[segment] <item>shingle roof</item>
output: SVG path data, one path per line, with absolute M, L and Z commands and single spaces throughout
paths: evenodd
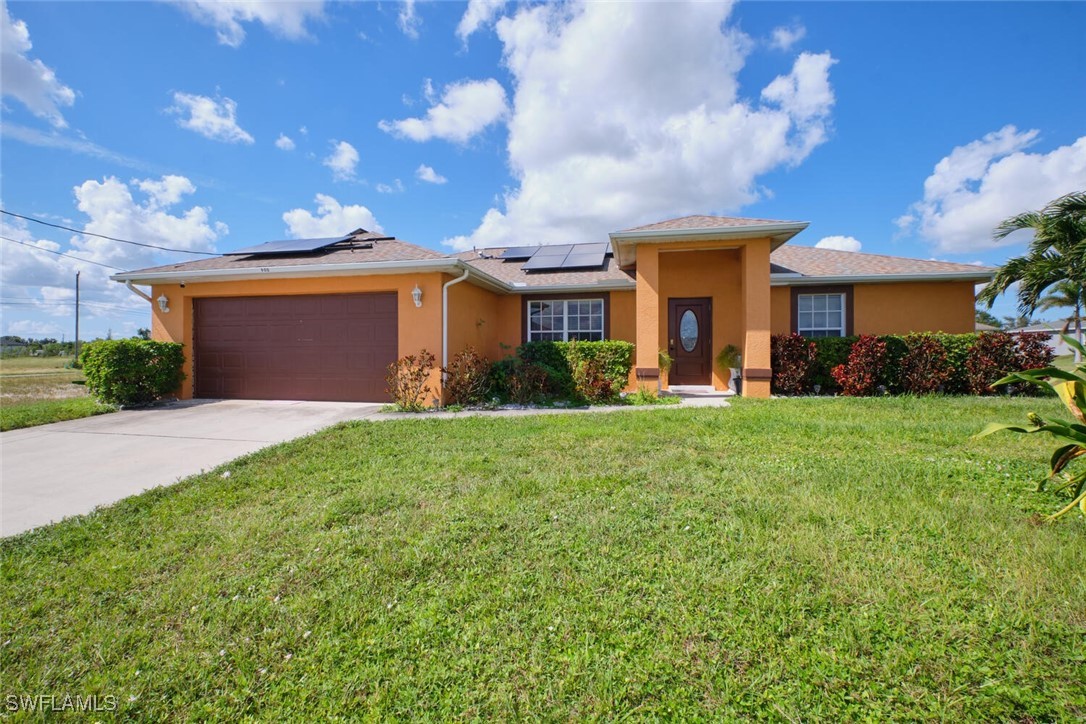
M 222 256 L 137 270 L 120 276 L 175 272 L 309 266 L 328 266 L 374 262 L 416 261 L 442 259 L 459 260 L 509 286 L 533 288 L 599 284 L 615 286 L 633 285 L 635 272 L 620 270 L 614 258 L 608 257 L 603 268 L 596 270 L 547 271 L 527 273 L 522 270 L 523 261 L 504 261 L 498 258 L 504 248 L 487 249 L 448 255 L 407 242 L 390 238 L 374 238 L 373 233 L 355 234 L 356 245 L 337 245 L 318 252 L 263 256 Z M 783 245 L 771 253 L 772 274 L 799 274 L 809 279 L 907 275 L 918 276 L 963 275 L 982 279 L 990 276 L 990 269 L 973 265 L 825 249 L 803 246 Z M 686 217 L 661 224 L 686 223 L 690 226 L 672 228 L 696 228 L 707 219 L 719 220 L 723 217 Z M 758 220 L 734 219 L 738 223 L 767 223 Z M 650 227 L 663 228 L 658 223 Z
M 773 273 L 797 273 L 813 277 L 834 277 L 896 275 L 947 274 L 975 274 L 983 276 L 992 270 L 975 265 L 836 250 L 794 245 L 783 245 L 771 253 L 771 262 L 774 266 Z
M 243 269 L 247 268 L 266 267 L 394 261 L 409 261 L 443 258 L 447 256 L 436 251 L 395 239 L 373 239 L 371 234 L 358 234 L 354 239 L 373 246 L 369 248 L 338 245 L 314 252 L 274 255 L 259 255 L 211 257 L 204 259 L 137 270 L 130 273 L 176 272 L 183 271 Z
M 634 284 L 634 272 L 627 272 L 619 269 L 617 264 L 613 258 L 607 256 L 603 268 L 598 270 L 544 271 L 528 273 L 522 270 L 523 261 L 506 261 L 496 258 L 505 249 L 485 249 L 480 252 L 474 251 L 457 254 L 455 256 L 480 271 L 511 285 L 523 285 L 529 287 L 549 287 L 565 285 L 601 284 Z
M 701 215 L 690 215 L 623 230 L 627 232 L 640 231 L 654 231 L 725 228 L 739 228 L 749 226 L 760 226 L 770 224 L 777 224 L 800 223 L 787 221 Z

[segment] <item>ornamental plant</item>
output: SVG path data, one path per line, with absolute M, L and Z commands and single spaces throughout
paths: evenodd
M 796 333 L 785 335 L 774 335 L 771 339 L 771 366 L 773 371 L 772 384 L 774 390 L 784 394 L 798 395 L 805 391 L 816 357 L 816 344 Z
M 878 337 L 862 334 L 853 345 L 850 351 L 847 362 L 834 368 L 831 373 L 842 394 L 848 396 L 869 396 L 874 394 L 879 384 L 879 378 L 887 357 L 887 343 Z
M 976 395 L 994 394 L 995 390 L 993 386 L 999 380 L 1020 367 L 1017 352 L 1017 342 L 1013 336 L 1004 332 L 987 332 L 979 334 L 966 359 L 966 377 L 969 393 Z
M 903 391 L 913 394 L 928 394 L 938 391 L 951 376 L 945 347 L 937 338 L 930 334 L 914 334 L 906 337 L 904 341 L 907 349 L 900 362 L 900 385 Z
M 1086 364 L 1079 363 L 1072 373 L 1052 366 L 1013 373 L 993 383 L 997 385 L 1021 383 L 1046 387 L 1054 391 L 1071 416 L 1071 420 L 1045 420 L 1032 411 L 1027 416 L 1031 426 L 992 423 L 974 437 L 979 438 L 1004 430 L 1025 434 L 1045 433 L 1052 436 L 1059 444 L 1050 457 L 1050 474 L 1038 484 L 1038 491 L 1043 491 L 1050 482 L 1054 482 L 1056 492 L 1069 491 L 1072 500 L 1064 507 L 1046 518 L 1051 522 L 1076 508 L 1086 516 L 1086 470 L 1080 465 L 1073 474 L 1069 469 L 1073 462 L 1086 455 Z M 1082 344 L 1071 336 L 1062 337 L 1081 357 L 1086 351 Z
M 435 367 L 435 356 L 423 348 L 417 355 L 407 355 L 390 364 L 387 370 L 386 380 L 387 390 L 394 403 L 401 411 L 418 412 L 424 409 L 424 399 L 431 389 L 427 383 Z
M 486 357 L 477 352 L 473 347 L 469 347 L 453 357 L 448 366 L 441 371 L 445 376 L 443 387 L 445 394 L 445 403 L 451 405 L 470 405 L 485 402 L 489 389 L 490 364 Z
M 101 402 L 129 407 L 146 405 L 176 392 L 184 378 L 182 367 L 184 362 L 183 345 L 176 343 L 135 339 L 93 341 L 83 346 L 79 359 L 86 377 L 86 386 Z
M 603 362 L 595 358 L 586 358 L 577 361 L 572 368 L 576 394 L 591 404 L 600 404 L 613 400 L 617 393 L 612 380 L 607 375 Z

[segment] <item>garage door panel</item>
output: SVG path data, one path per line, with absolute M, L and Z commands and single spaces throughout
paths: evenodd
M 397 358 L 397 302 L 395 293 L 323 295 L 195 299 L 194 305 L 194 387 L 196 396 L 229 398 L 382 401 L 387 399 L 384 380 L 387 367 Z

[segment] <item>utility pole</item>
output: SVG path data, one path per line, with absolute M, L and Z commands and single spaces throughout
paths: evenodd
M 78 362 L 79 350 L 79 301 L 80 291 L 79 286 L 80 272 L 76 271 L 75 296 L 75 327 L 74 350 L 74 360 Z

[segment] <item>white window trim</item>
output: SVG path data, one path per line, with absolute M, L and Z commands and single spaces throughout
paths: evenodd
M 810 332 L 838 332 L 835 336 L 842 337 L 846 336 L 847 314 L 847 301 L 846 294 L 842 292 L 813 292 L 808 294 L 800 293 L 797 298 L 797 312 L 796 329 L 799 334 L 806 337 L 811 336 Z M 805 297 L 836 297 L 840 299 L 841 309 L 840 307 L 841 322 L 839 327 L 812 327 L 804 328 L 800 322 L 800 315 L 803 313 L 799 311 L 800 302 Z
M 599 329 L 585 330 L 576 330 L 576 332 L 599 332 L 601 341 L 606 338 L 606 321 L 607 305 L 604 297 L 587 297 L 572 299 L 550 299 L 544 298 L 528 300 L 526 307 L 525 329 L 527 341 L 542 341 L 533 338 L 533 330 L 531 329 L 532 305 L 547 303 L 553 304 L 562 303 L 563 330 L 561 330 L 563 338 L 561 341 L 569 341 L 568 305 L 572 303 L 585 302 L 599 302 L 601 306 L 600 323 Z M 535 330 L 535 334 L 553 334 L 554 331 Z

